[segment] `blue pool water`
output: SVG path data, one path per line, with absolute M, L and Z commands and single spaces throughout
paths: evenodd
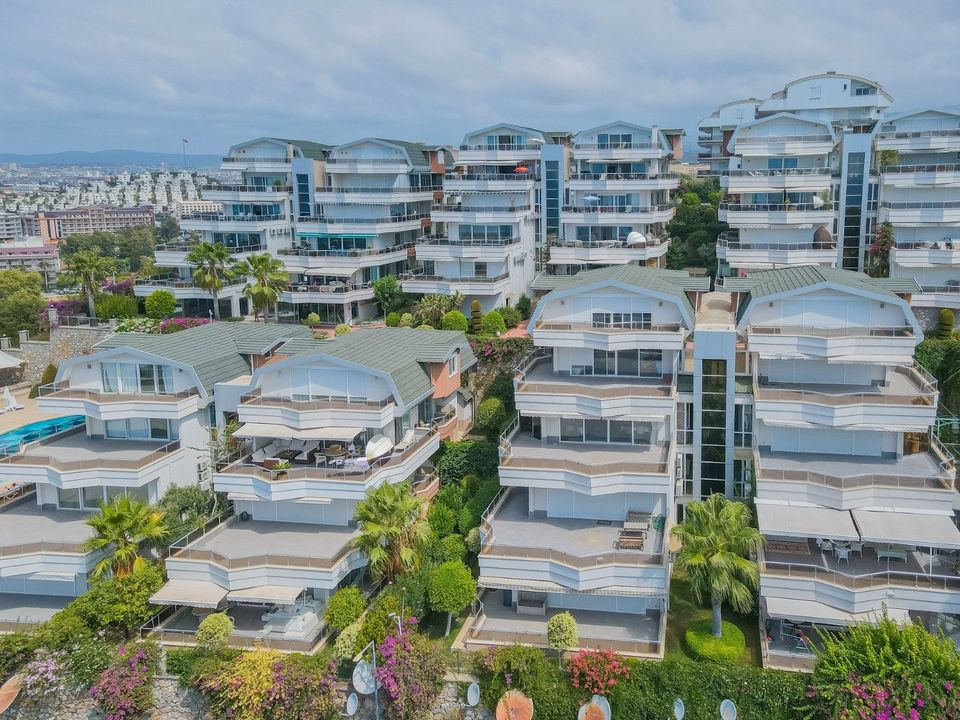
M 0 456 L 17 452 L 24 443 L 32 442 L 83 424 L 85 420 L 83 415 L 74 415 L 44 420 L 28 424 L 0 434 Z

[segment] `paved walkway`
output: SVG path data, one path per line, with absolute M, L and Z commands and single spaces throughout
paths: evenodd
M 42 411 L 38 408 L 36 399 L 28 399 L 30 388 L 26 387 L 12 392 L 18 404 L 24 405 L 24 409 L 0 414 L 0 433 L 8 431 L 33 422 L 58 416 L 64 413 L 51 413 Z

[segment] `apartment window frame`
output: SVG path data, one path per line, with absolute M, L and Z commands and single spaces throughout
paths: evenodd
M 102 361 L 100 365 L 101 384 L 102 392 L 106 394 L 144 394 L 163 395 L 174 394 L 174 375 L 172 366 L 148 363 L 135 363 L 119 361 Z M 144 377 L 151 378 L 147 386 L 152 385 L 152 389 L 144 388 Z
M 600 418 L 578 418 L 561 417 L 559 424 L 559 435 L 558 439 L 560 443 L 583 444 L 595 444 L 633 446 L 651 446 L 654 436 L 653 422 L 648 421 L 635 421 Z M 629 424 L 631 441 L 612 439 L 615 435 L 623 439 L 627 424 Z M 603 436 L 607 439 L 597 439 L 600 423 L 606 427 Z M 590 427 L 592 432 L 588 432 L 588 422 Z
M 459 353 L 457 352 L 448 359 L 447 363 L 448 377 L 452 377 L 456 375 L 459 369 Z
M 752 404 L 746 403 L 736 403 L 734 407 L 734 447 L 741 448 L 752 447 L 753 441 L 753 433 L 754 417 Z

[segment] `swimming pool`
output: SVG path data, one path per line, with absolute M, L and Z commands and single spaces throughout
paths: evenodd
M 7 455 L 18 452 L 22 444 L 35 441 L 77 426 L 84 424 L 86 418 L 82 415 L 73 415 L 34 422 L 0 434 L 0 456 Z

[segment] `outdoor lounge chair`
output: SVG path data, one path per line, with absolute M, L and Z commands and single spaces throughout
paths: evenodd
M 16 402 L 16 400 L 9 390 L 9 387 L 5 387 L 3 393 L 3 399 L 5 402 L 5 407 L 7 411 L 24 409 L 23 405 Z

